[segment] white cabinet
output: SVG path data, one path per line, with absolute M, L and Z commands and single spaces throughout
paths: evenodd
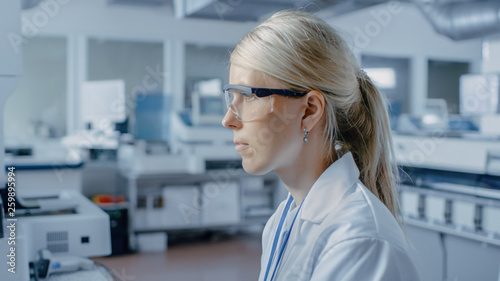
M 186 231 L 204 229 L 214 230 L 255 225 L 264 225 L 276 208 L 276 203 L 281 201 L 276 198 L 280 187 L 278 177 L 273 173 L 262 176 L 252 176 L 241 170 L 227 170 L 208 171 L 202 174 L 168 174 L 164 173 L 150 174 L 136 174 L 121 170 L 123 194 L 127 194 L 130 204 L 131 222 L 130 233 L 133 240 L 136 233 L 159 231 Z M 134 248 L 134 241 L 130 244 Z
M 201 189 L 205 199 L 204 205 L 201 209 L 201 221 L 202 225 L 218 225 L 239 224 L 241 220 L 240 209 L 241 204 L 239 195 L 240 191 L 240 188 L 237 182 L 232 182 L 227 184 L 223 187 L 219 187 L 215 182 L 202 183 Z
M 137 202 L 132 217 L 134 224 L 134 229 L 139 230 L 152 230 L 177 228 L 189 228 L 200 225 L 200 211 L 191 206 L 193 201 L 200 196 L 199 187 L 194 185 L 188 185 L 184 186 L 166 186 L 158 188 L 145 188 L 138 191 Z
M 158 222 L 159 226 L 170 227 L 187 227 L 200 224 L 200 219 L 201 215 L 199 211 L 193 211 L 190 207 L 194 199 L 200 196 L 199 186 L 189 185 L 187 186 L 167 186 L 163 187 L 162 192 L 163 207 L 161 213 L 162 217 Z

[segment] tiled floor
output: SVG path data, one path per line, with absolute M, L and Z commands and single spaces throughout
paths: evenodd
M 216 239 L 202 239 L 170 245 L 166 252 L 154 253 L 141 253 L 112 257 L 94 258 L 98 261 L 108 266 L 124 281 L 161 281 L 165 280 L 180 281 L 254 281 L 258 279 L 260 267 L 261 243 L 260 234 L 246 233 L 244 234 L 237 234 Z

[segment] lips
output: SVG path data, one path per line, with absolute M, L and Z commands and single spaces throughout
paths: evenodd
M 239 152 L 248 148 L 249 147 L 248 143 L 244 143 L 244 142 L 238 140 L 234 140 L 235 145 L 236 143 L 235 149 L 238 153 Z

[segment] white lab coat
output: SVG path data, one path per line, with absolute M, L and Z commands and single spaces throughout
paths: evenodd
M 409 281 L 420 280 L 417 270 L 410 256 L 410 248 L 399 225 L 385 205 L 358 180 L 359 172 L 351 153 L 347 153 L 331 165 L 316 181 L 306 197 L 294 224 L 284 253 L 273 280 L 306 280 L 317 281 L 336 280 L 345 281 L 400 280 Z M 259 281 L 263 281 L 277 227 L 287 200 L 284 200 L 266 224 L 263 234 L 263 251 Z M 290 229 L 290 225 L 299 208 L 293 201 L 282 228 L 282 234 Z M 276 264 L 277 254 L 273 261 L 268 279 L 269 281 Z M 277 249 L 281 248 L 284 235 L 280 235 Z

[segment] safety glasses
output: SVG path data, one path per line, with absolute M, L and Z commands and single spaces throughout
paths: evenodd
M 225 85 L 223 88 L 227 109 L 231 109 L 236 117 L 236 119 L 242 122 L 246 122 L 255 120 L 273 111 L 273 104 L 274 100 L 272 95 L 277 95 L 291 97 L 301 97 L 307 94 L 307 92 L 297 92 L 287 89 L 280 89 L 258 88 L 235 85 Z

